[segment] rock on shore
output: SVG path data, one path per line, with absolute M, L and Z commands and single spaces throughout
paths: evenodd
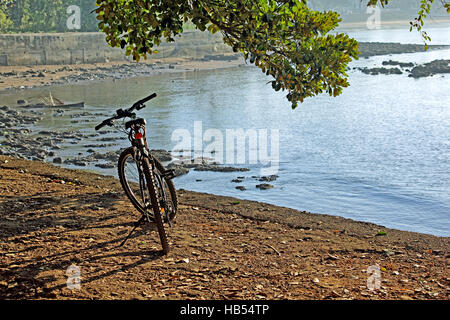
M 380 67 L 378 68 L 360 68 L 359 70 L 364 73 L 366 74 L 373 75 L 383 74 L 387 75 L 392 74 L 402 74 L 403 72 L 398 68 L 384 68 Z
M 450 73 L 450 60 L 435 60 L 431 62 L 420 65 L 414 66 L 414 63 L 409 63 L 394 61 L 391 60 L 382 62 L 382 66 L 399 66 L 401 69 L 414 67 L 410 70 L 410 69 L 403 70 L 406 72 L 409 72 L 409 77 L 416 78 L 426 77 L 431 76 L 437 74 L 441 74 Z M 391 74 L 403 74 L 403 71 L 396 67 L 391 68 L 381 67 L 377 67 L 373 68 L 354 68 L 366 74 L 373 75 L 384 74 L 388 75 Z
M 432 62 L 417 66 L 412 69 L 410 74 L 409 77 L 417 78 L 426 77 L 436 74 L 439 74 L 450 73 L 450 60 L 434 60 Z
M 175 176 L 180 176 L 188 173 L 192 169 L 195 171 L 200 171 L 223 172 L 242 172 L 251 171 L 247 168 L 223 166 L 214 162 L 210 162 L 209 160 L 199 159 L 193 159 L 191 160 L 186 160 L 182 161 L 178 160 L 172 162 L 166 167 L 169 169 L 173 169 L 175 173 Z

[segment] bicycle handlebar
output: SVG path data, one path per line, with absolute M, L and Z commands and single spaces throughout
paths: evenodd
M 110 121 L 104 120 L 106 121 L 104 121 L 100 124 L 95 127 L 96 132 L 97 131 L 104 127 L 105 126 L 110 124 L 112 120 Z
M 153 94 L 135 103 L 130 109 L 130 111 L 134 110 L 135 109 L 140 110 L 145 107 L 144 104 L 145 103 L 156 97 L 157 95 L 158 94 L 154 93 Z M 139 108 L 140 107 L 142 108 Z
M 144 102 L 145 103 L 156 97 L 157 95 L 158 94 L 154 93 L 153 94 L 149 96 L 134 103 L 132 107 L 126 110 L 120 109 L 117 110 L 115 116 L 105 120 L 100 124 L 95 127 L 96 132 L 97 131 L 107 125 L 112 127 L 112 123 L 116 120 L 128 117 L 133 117 L 137 115 L 131 111 L 136 110 L 140 110 L 144 108 L 145 108 Z

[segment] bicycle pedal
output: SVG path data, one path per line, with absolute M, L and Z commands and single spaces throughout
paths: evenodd
M 172 169 L 168 169 L 170 170 L 166 170 L 163 174 L 162 172 L 162 175 L 165 179 L 170 180 L 176 177 L 175 172 L 176 171 Z

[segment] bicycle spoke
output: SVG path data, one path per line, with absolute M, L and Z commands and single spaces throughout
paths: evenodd
M 148 188 L 142 170 L 139 169 L 139 165 L 130 155 L 126 160 L 124 164 L 124 178 L 128 186 L 130 191 L 135 199 L 139 202 L 140 206 L 144 209 L 148 209 L 150 198 L 148 192 Z M 152 214 L 149 215 L 152 216 Z

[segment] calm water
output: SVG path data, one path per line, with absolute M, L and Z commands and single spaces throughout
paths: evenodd
M 321 96 L 308 100 L 296 110 L 292 111 L 283 93 L 275 93 L 266 82 L 270 80 L 257 69 L 249 67 L 156 76 L 148 78 L 52 88 L 52 95 L 67 101 L 85 101 L 89 112 L 109 112 L 122 105 L 127 105 L 149 93 L 158 92 L 159 97 L 140 113 L 150 122 L 149 140 L 154 148 L 172 149 L 177 143 L 170 138 L 175 129 L 187 129 L 193 134 L 195 121 L 202 121 L 203 129 L 217 128 L 225 134 L 225 129 L 280 129 L 280 156 L 279 179 L 272 183 L 275 189 L 263 191 L 254 188 L 259 182 L 250 176 L 259 175 L 260 165 L 245 165 L 252 170 L 247 173 L 232 173 L 192 172 L 175 180 L 177 187 L 198 191 L 232 196 L 266 202 L 307 211 L 337 215 L 353 219 L 372 222 L 389 227 L 450 237 L 450 74 L 415 80 L 404 75 L 372 76 L 355 71 L 350 72 L 350 85 L 339 98 Z M 450 50 L 376 57 L 353 62 L 351 67 L 380 66 L 382 61 L 391 59 L 400 61 L 422 63 L 437 59 L 450 59 Z M 378 30 L 374 31 L 360 31 L 352 35 L 359 40 L 371 41 L 416 42 L 407 30 Z M 38 126 L 47 128 L 74 129 L 92 133 L 97 120 L 93 118 L 91 124 L 75 125 L 69 122 L 73 119 L 49 117 Z M 3 104 L 48 92 L 47 88 L 0 95 Z M 450 28 L 428 31 L 436 43 L 447 43 Z M 58 154 L 66 156 L 80 152 L 85 153 L 85 149 L 78 145 L 70 145 Z M 236 184 L 230 181 L 238 176 L 247 176 L 242 184 L 248 189 L 243 192 L 235 189 Z M 114 170 L 101 170 L 107 174 L 114 174 Z M 124 141 L 115 149 L 128 144 Z

